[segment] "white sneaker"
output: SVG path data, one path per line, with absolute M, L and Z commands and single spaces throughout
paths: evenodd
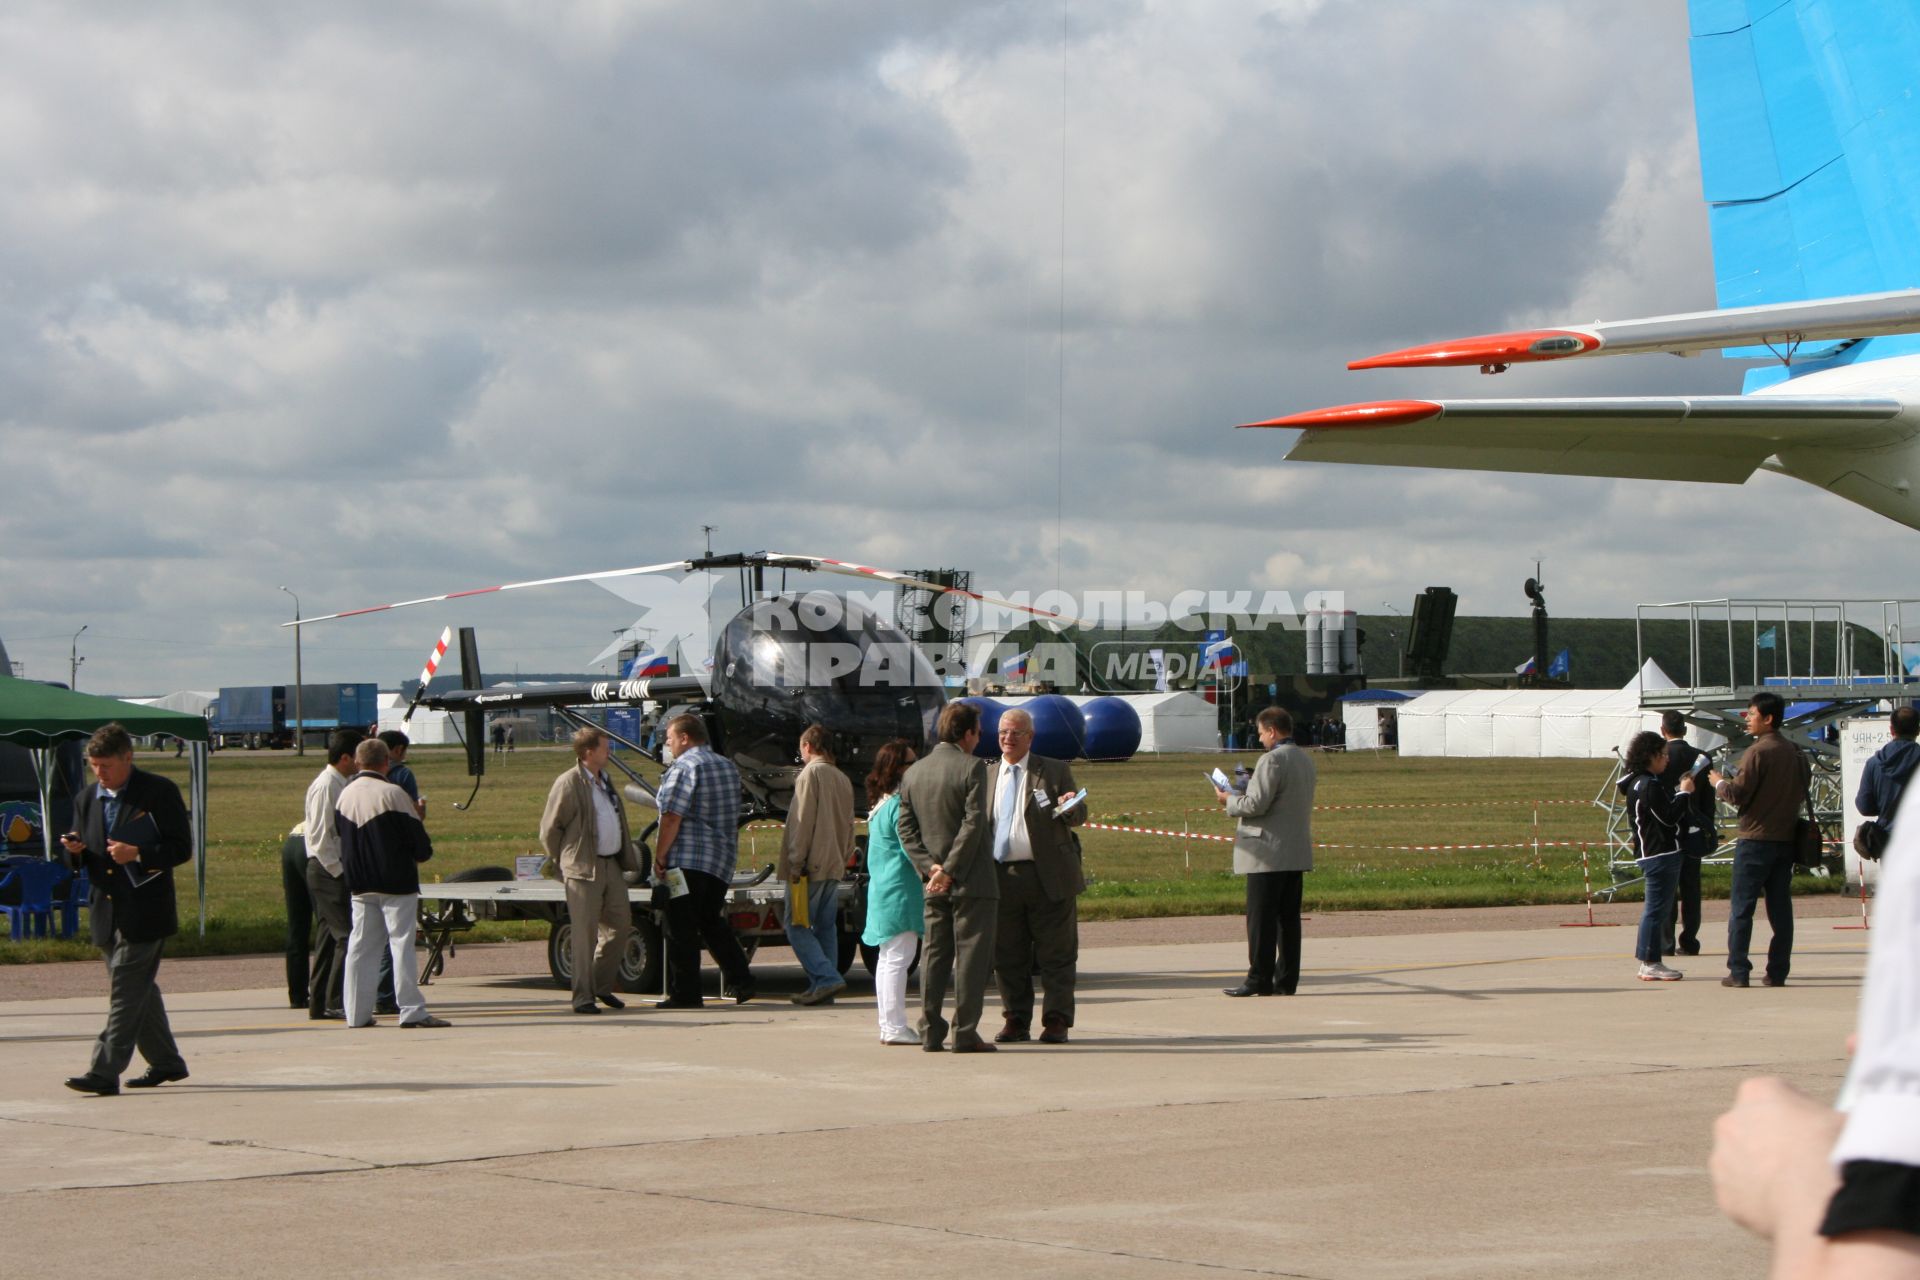
M 881 1043 L 885 1045 L 918 1045 L 922 1043 L 922 1036 L 910 1027 L 896 1031 L 887 1032 L 881 1036 Z
M 1639 980 L 1648 982 L 1681 980 L 1684 974 L 1661 963 L 1642 963 L 1639 968 L 1638 976 Z

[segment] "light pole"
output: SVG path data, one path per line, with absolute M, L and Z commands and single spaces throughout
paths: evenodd
M 1390 627 L 1389 634 L 1396 641 L 1397 670 L 1399 678 L 1404 678 L 1404 645 L 1400 643 L 1400 638 L 1396 629 Z M 1400 609 L 1389 602 L 1383 602 L 1383 606 L 1403 619 L 1405 615 Z
M 77 690 L 77 668 L 85 660 L 77 654 L 77 642 L 80 635 L 86 630 L 90 624 L 84 624 L 81 628 L 74 633 L 70 648 L 70 673 L 69 688 Z
M 278 588 L 293 598 L 295 606 L 294 629 L 296 668 L 295 701 L 295 729 L 296 755 L 304 756 L 304 722 L 301 687 L 303 682 L 301 632 L 299 624 L 301 617 L 300 598 L 284 584 Z

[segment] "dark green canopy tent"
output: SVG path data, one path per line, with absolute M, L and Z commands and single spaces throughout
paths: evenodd
M 54 747 L 60 743 L 87 738 L 102 725 L 118 722 L 135 736 L 167 735 L 185 740 L 191 745 L 190 802 L 201 933 L 206 928 L 206 833 L 205 829 L 208 722 L 201 716 L 81 693 L 26 679 L 0 676 L 0 739 L 29 749 L 38 779 L 42 814 L 49 813 Z M 53 858 L 53 834 L 42 824 L 47 857 Z

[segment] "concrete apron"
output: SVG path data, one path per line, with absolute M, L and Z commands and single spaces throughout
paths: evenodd
M 759 965 L 767 995 L 747 1006 L 579 1017 L 544 979 L 444 977 L 427 993 L 449 1030 L 349 1029 L 285 1009 L 281 991 L 196 993 L 168 1000 L 192 1080 L 102 1100 L 67 1092 L 105 1013 L 102 997 L 0 1004 L 7 1069 L 0 1085 L 0 1217 L 54 1275 L 134 1267 L 149 1275 L 489 1274 L 555 1262 L 578 1274 L 691 1275 L 746 1268 L 796 1275 L 1171 1275 L 1227 1272 L 1314 1277 L 1756 1275 L 1764 1251 L 1716 1214 L 1704 1170 L 1712 1120 L 1745 1075 L 1777 1071 L 1824 1098 L 1837 1089 L 1865 960 L 1865 935 L 1808 924 L 1786 989 L 1723 990 L 1724 954 L 1678 960 L 1685 982 L 1637 983 L 1630 927 L 1310 940 L 1298 997 L 1230 1000 L 1245 949 L 1216 943 L 1086 950 L 1074 1043 L 962 1056 L 880 1046 L 865 976 L 832 1007 L 794 1008 L 783 997 L 803 981 L 791 963 Z

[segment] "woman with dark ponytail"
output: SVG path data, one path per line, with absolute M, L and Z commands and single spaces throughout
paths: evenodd
M 1628 773 L 1618 784 L 1626 802 L 1636 857 L 1645 879 L 1645 902 L 1636 945 L 1640 981 L 1677 981 L 1684 975 L 1663 963 L 1662 935 L 1665 919 L 1674 901 L 1682 863 L 1680 828 L 1687 804 L 1659 777 L 1668 763 L 1666 742 L 1657 732 L 1642 731 L 1629 742 L 1624 760 Z M 1679 791 L 1690 796 L 1695 785 L 1691 774 L 1680 780 Z

